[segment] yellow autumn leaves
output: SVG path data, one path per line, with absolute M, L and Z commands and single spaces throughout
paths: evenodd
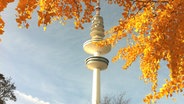
M 62 24 L 66 22 L 65 21 L 69 19 L 73 19 L 74 21 L 75 28 L 79 28 L 83 29 L 83 28 L 82 24 L 90 22 L 92 17 L 92 13 L 94 12 L 94 3 L 96 3 L 96 0 L 19 0 L 17 7 L 14 9 L 17 11 L 16 18 L 16 22 L 18 23 L 18 27 L 22 28 L 23 27 L 29 28 L 29 21 L 32 17 L 33 12 L 36 11 L 37 11 L 38 15 L 38 26 L 43 26 L 45 31 L 47 25 L 51 24 L 54 21 L 60 21 Z M 0 12 L 1 12 L 6 8 L 8 3 L 15 1 L 13 0 L 0 0 Z M 3 27 L 1 27 L 0 30 L 0 34 L 4 33 L 3 32 Z M 4 24 L 3 20 L 1 19 L 0 23 L 1 25 Z
M 3 30 L 4 26 L 4 22 L 0 16 L 0 33 L 1 35 L 4 31 Z
M 0 0 L 0 12 L 1 12 L 6 8 L 8 4 L 14 1 L 15 0 Z M 0 35 L 3 34 L 4 30 L 3 31 L 5 24 L 1 16 L 0 17 Z
M 119 21 L 121 21 L 118 26 L 113 27 L 113 32 L 111 29 L 111 37 L 107 38 L 106 40 L 101 42 L 100 45 L 105 44 L 110 44 L 115 45 L 113 44 L 122 38 L 117 39 L 118 35 L 118 31 L 122 31 L 126 36 L 132 37 L 134 44 L 126 46 L 127 47 L 121 48 L 117 53 L 115 57 L 114 55 L 113 61 L 117 61 L 118 59 L 122 59 L 127 62 L 123 65 L 123 69 L 127 69 L 139 56 L 140 58 L 140 68 L 142 72 L 141 78 L 147 83 L 151 82 L 152 84 L 151 88 L 152 92 L 145 97 L 144 100 L 145 103 L 150 104 L 161 98 L 165 96 L 168 97 L 168 96 L 172 97 L 172 94 L 176 92 L 181 92 L 184 87 L 183 77 L 184 75 L 184 42 L 183 44 L 184 38 L 184 12 L 183 14 L 184 8 L 184 0 L 170 0 L 163 2 L 162 1 L 152 2 L 151 0 L 147 0 L 147 2 L 140 2 L 138 3 L 134 2 L 130 2 L 133 4 L 127 4 L 133 6 L 130 8 L 129 6 L 125 6 L 122 16 L 125 17 Z M 168 62 L 167 66 L 170 72 L 169 77 L 170 77 L 164 85 L 159 89 L 157 84 L 158 80 L 158 71 L 160 68 L 160 61 L 163 60 Z M 135 8 L 137 9 L 131 12 L 131 8 Z M 124 5 L 127 3 L 124 1 Z
M 122 13 L 122 17 L 119 21 L 118 25 L 111 28 L 107 33 L 112 35 L 105 40 L 101 41 L 98 45 L 103 46 L 109 44 L 114 45 L 120 40 L 126 37 L 131 37 L 132 43 L 134 44 L 129 44 L 125 47 L 121 48 L 117 53 L 112 60 L 114 62 L 120 59 L 122 59 L 126 61 L 122 68 L 127 69 L 139 56 L 140 60 L 140 68 L 142 72 L 141 78 L 147 83 L 151 82 L 152 84 L 151 88 L 152 92 L 145 97 L 144 100 L 145 103 L 149 104 L 165 96 L 171 96 L 175 92 L 182 92 L 184 85 L 184 20 L 184 0 L 144 0 L 108 0 L 107 3 L 118 5 L 123 7 Z M 38 16 L 38 26 L 43 26 L 45 31 L 47 26 L 54 21 L 60 21 L 63 25 L 66 20 L 73 19 L 74 23 L 76 29 L 80 28 L 83 29 L 82 24 L 90 22 L 94 11 L 94 6 L 97 1 L 95 0 L 20 0 L 16 8 L 17 14 L 16 22 L 17 22 L 19 27 L 24 27 L 28 28 L 29 26 L 28 20 L 30 20 L 34 11 L 37 10 Z M 159 89 L 157 85 L 158 80 L 158 71 L 160 68 L 160 61 L 164 60 L 168 62 L 167 66 L 170 72 L 169 77 L 163 86 Z M 13 0 L 0 0 L 0 11 L 1 13 L 8 3 L 13 2 Z M 3 30 L 5 23 L 0 16 L 0 34 L 3 34 Z

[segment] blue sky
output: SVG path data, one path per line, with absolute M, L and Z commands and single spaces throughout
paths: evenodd
M 92 76 L 92 72 L 85 67 L 84 61 L 89 55 L 84 52 L 82 46 L 84 42 L 91 38 L 89 34 L 91 23 L 84 25 L 86 29 L 82 30 L 75 30 L 72 22 L 68 21 L 66 25 L 64 26 L 56 22 L 48 26 L 45 32 L 42 27 L 37 27 L 37 17 L 35 14 L 30 22 L 30 26 L 31 25 L 29 29 L 19 29 L 15 20 L 16 17 L 14 9 L 16 4 L 14 3 L 9 5 L 7 9 L 1 14 L 6 23 L 4 35 L 1 36 L 2 41 L 0 44 L 0 73 L 3 73 L 7 77 L 11 77 L 17 88 L 15 92 L 17 97 L 17 102 L 12 102 L 10 101 L 6 104 L 90 104 L 91 102 Z M 150 92 L 150 84 L 147 85 L 141 80 L 138 79 L 141 74 L 139 67 L 139 61 L 137 60 L 129 69 L 125 71 L 120 68 L 124 63 L 124 61 L 119 61 L 115 63 L 110 62 L 108 69 L 105 71 L 101 72 L 101 96 L 109 95 L 113 94 L 114 95 L 118 94 L 122 92 L 126 92 L 126 98 L 130 98 L 130 104 L 143 104 L 142 100 L 144 96 Z M 121 8 L 114 6 L 110 6 L 102 2 L 102 7 L 101 14 L 104 18 L 104 24 L 106 30 L 114 25 L 118 24 L 117 20 L 121 17 Z M 158 104 L 181 104 L 184 99 L 182 94 L 175 95 L 173 96 L 177 99 L 175 102 L 171 99 L 164 98 L 158 101 Z M 126 40 L 122 40 L 115 46 L 109 54 L 105 56 L 110 60 L 116 53 L 119 48 L 126 46 Z M 168 76 L 168 70 L 165 64 L 167 63 L 163 62 L 161 64 L 161 69 L 159 73 L 159 78 L 163 79 Z M 160 87 L 163 81 L 160 81 L 159 83 Z

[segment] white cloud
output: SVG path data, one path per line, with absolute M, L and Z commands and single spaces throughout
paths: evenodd
M 12 101 L 7 102 L 7 104 L 49 104 L 51 103 L 42 100 L 36 97 L 34 97 L 30 95 L 28 95 L 24 93 L 17 91 L 15 91 L 16 97 L 17 97 L 17 101 L 16 102 L 12 102 Z

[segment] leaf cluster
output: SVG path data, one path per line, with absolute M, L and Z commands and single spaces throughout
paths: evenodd
M 156 101 L 164 96 L 168 97 L 168 96 L 172 97 L 172 94 L 176 92 L 182 92 L 184 87 L 184 30 L 183 32 L 184 27 L 183 23 L 184 13 L 183 14 L 184 8 L 184 0 L 159 0 L 155 1 L 151 0 L 142 1 L 136 0 L 131 0 L 133 1 L 127 0 L 122 1 L 116 0 L 108 0 L 112 3 L 116 3 L 116 4 L 124 6 L 124 10 L 122 14 L 123 18 L 119 20 L 119 25 L 113 27 L 108 33 L 113 34 L 107 39 L 98 44 L 102 46 L 108 44 L 114 45 L 123 38 L 127 37 L 131 37 L 131 45 L 130 43 L 125 47 L 120 49 L 112 60 L 114 62 L 121 59 L 126 61 L 125 65 L 123 65 L 122 69 L 126 69 L 140 56 L 140 68 L 142 72 L 141 78 L 147 83 L 152 82 L 152 93 L 147 95 L 144 99 L 144 102 L 149 104 Z M 160 68 L 160 63 L 162 60 L 168 62 L 167 66 L 170 72 L 169 77 L 171 79 L 165 79 L 167 80 L 159 90 L 157 84 L 158 80 L 158 71 Z

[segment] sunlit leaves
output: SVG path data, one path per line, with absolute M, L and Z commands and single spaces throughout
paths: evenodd
M 7 7 L 8 3 L 15 1 L 13 0 L 0 0 L 0 12 L 1 12 Z M 0 15 L 0 34 L 3 34 L 4 30 L 3 29 L 5 24 Z
M 76 29 L 80 28 L 83 29 L 82 23 L 90 22 L 92 17 L 92 12 L 94 11 L 94 7 L 92 4 L 92 3 L 97 1 L 93 0 L 54 0 L 24 0 L 22 1 L 20 0 L 18 5 L 16 9 L 18 12 L 17 16 L 19 17 L 16 19 L 19 26 L 22 25 L 27 24 L 27 20 L 30 19 L 32 13 L 34 9 L 36 9 L 38 14 L 38 26 L 39 26 L 43 25 L 44 27 L 50 24 L 54 21 L 65 21 L 69 19 L 74 19 L 74 24 Z M 38 7 L 38 10 L 35 8 Z M 82 5 L 83 4 L 85 5 Z
M 1 17 L 0 18 L 0 34 L 3 34 L 4 30 L 3 32 L 4 24 L 5 24 Z
M 19 0 L 17 7 L 15 8 L 17 12 L 16 17 L 16 22 L 18 23 L 18 27 L 23 28 L 21 27 L 25 27 L 28 28 L 29 26 L 28 20 L 30 20 L 34 11 L 37 11 L 38 15 L 38 26 L 42 26 L 45 27 L 50 24 L 54 21 L 63 21 L 60 23 L 66 23 L 65 21 L 69 19 L 73 19 L 75 24 L 74 24 L 76 29 L 80 28 L 83 29 L 83 28 L 82 24 L 90 22 L 92 17 L 92 13 L 94 12 L 94 5 L 96 2 L 96 0 Z M 4 10 L 9 2 L 13 2 L 13 0 L 0 0 L 0 12 Z M 1 27 L 1 35 L 3 30 Z M 3 23 L 2 21 L 1 24 Z
M 24 27 L 28 28 L 29 27 L 29 23 L 26 21 L 29 19 L 31 19 L 33 11 L 37 6 L 37 0 L 19 0 L 19 2 L 16 8 L 16 10 L 18 13 L 16 20 L 17 24 L 18 22 L 18 27 Z
M 0 0 L 0 13 L 2 11 L 7 7 L 8 3 L 15 1 L 13 0 Z
M 119 21 L 119 25 L 113 27 L 105 33 L 111 36 L 105 40 L 101 41 L 98 45 L 102 46 L 111 44 L 113 47 L 120 40 L 126 37 L 129 43 L 124 47 L 119 50 L 112 60 L 114 62 L 120 59 L 126 60 L 122 68 L 127 69 L 138 57 L 140 60 L 140 68 L 142 72 L 141 80 L 142 78 L 146 84 L 147 83 L 152 82 L 151 90 L 153 91 L 144 98 L 144 102 L 149 104 L 150 103 L 165 96 L 168 97 L 172 97 L 173 93 L 178 92 L 182 92 L 184 85 L 184 20 L 184 0 L 107 0 L 107 3 L 117 5 L 123 7 L 122 13 L 122 17 Z M 30 20 L 34 11 L 38 14 L 38 26 L 42 26 L 45 31 L 47 26 L 48 25 L 55 21 L 59 21 L 64 26 L 67 20 L 72 19 L 74 23 L 76 29 L 80 28 L 83 29 L 83 24 L 90 22 L 92 18 L 92 14 L 95 9 L 96 0 L 19 0 L 18 4 L 16 8 L 17 14 L 16 22 L 17 22 L 19 27 L 24 27 L 28 28 L 29 26 L 28 20 Z M 158 77 L 158 71 L 160 68 L 160 61 L 167 61 L 167 66 L 170 72 L 169 77 L 170 77 L 160 89 L 160 91 L 157 87 Z M 0 0 L 0 12 L 4 10 L 9 2 L 11 2 L 14 0 Z M 3 34 L 3 29 L 5 24 L 1 17 L 0 19 L 0 34 Z
M 17 7 L 14 9 L 17 11 L 16 18 L 16 22 L 18 23 L 18 27 L 21 28 L 26 27 L 27 29 L 30 25 L 28 20 L 30 20 L 34 11 L 37 11 L 38 15 L 38 26 L 43 26 L 44 28 L 48 25 L 55 21 L 57 21 L 61 22 L 62 25 L 66 23 L 66 19 L 67 20 L 71 19 L 74 20 L 74 24 L 76 29 L 80 28 L 83 29 L 83 25 L 82 24 L 90 22 L 92 17 L 93 17 L 92 14 L 94 11 L 95 10 L 94 7 L 97 1 L 95 0 L 19 0 Z M 4 10 L 9 2 L 13 2 L 13 0 L 0 0 L 0 12 Z M 1 35 L 3 30 L 1 27 Z M 2 21 L 1 24 L 3 23 Z
M 184 87 L 184 41 L 184 19 L 183 21 L 184 15 L 184 0 L 169 0 L 161 1 L 163 0 L 153 1 L 149 0 L 136 2 L 136 0 L 129 3 L 125 0 L 123 4 L 126 5 L 122 14 L 123 18 L 118 26 L 113 27 L 114 31 L 111 31 L 111 33 L 115 33 L 119 31 L 123 31 L 127 36 L 131 37 L 134 43 L 133 45 L 129 45 L 125 47 L 120 49 L 117 54 L 113 59 L 113 61 L 117 61 L 118 59 L 122 59 L 126 61 L 126 64 L 122 67 L 126 69 L 140 56 L 140 66 L 142 73 L 141 79 L 143 79 L 146 83 L 151 82 L 152 84 L 152 93 L 148 95 L 144 98 L 144 102 L 150 104 L 151 102 L 155 102 L 156 99 L 160 99 L 164 96 L 168 97 L 172 97 L 173 93 L 182 92 Z M 169 78 L 159 91 L 157 87 L 158 77 L 158 71 L 160 68 L 160 61 L 163 60 L 168 62 L 167 66 L 170 72 Z M 114 42 L 108 41 L 116 37 L 113 35 L 108 39 L 104 43 L 114 44 Z M 118 0 L 109 0 L 113 3 L 118 3 Z

